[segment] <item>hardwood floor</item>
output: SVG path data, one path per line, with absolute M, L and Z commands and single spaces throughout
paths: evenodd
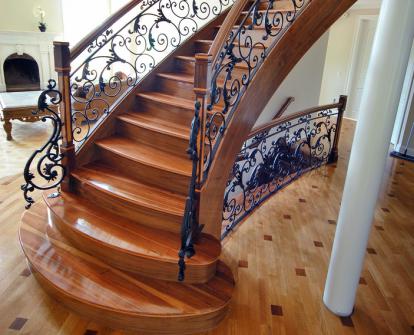
M 40 121 L 32 123 L 18 121 L 12 120 L 12 128 L 13 141 L 6 141 L 6 134 L 3 130 L 3 127 L 0 128 L 0 157 L 1 161 L 0 166 L 0 178 L 14 175 L 23 171 L 24 165 L 33 152 L 35 148 L 37 148 L 47 140 L 48 136 L 50 136 L 52 128 L 48 120 L 46 123 Z
M 224 243 L 222 258 L 232 269 L 236 279 L 236 289 L 230 306 L 231 310 L 227 319 L 215 330 L 202 335 L 235 334 L 290 334 L 414 334 L 414 164 L 389 157 L 372 230 L 365 264 L 359 287 L 355 312 L 351 318 L 337 318 L 325 308 L 321 299 L 332 245 L 353 134 L 354 123 L 345 119 L 340 146 L 340 157 L 336 167 L 327 166 L 308 174 L 275 195 L 235 230 Z M 80 318 L 49 298 L 40 287 L 29 270 L 18 243 L 17 230 L 24 204 L 19 186 L 22 182 L 21 175 L 0 178 L 0 334 L 72 335 L 97 334 L 125 335 L 130 333 L 113 330 Z M 9 167 L 14 173 L 22 167 L 17 164 Z

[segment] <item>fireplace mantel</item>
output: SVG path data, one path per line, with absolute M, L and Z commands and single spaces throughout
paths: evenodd
M 7 57 L 15 53 L 19 55 L 24 53 L 29 55 L 35 59 L 39 67 L 40 83 L 42 89 L 44 89 L 47 85 L 48 80 L 52 78 L 56 79 L 56 75 L 54 70 L 53 47 L 53 41 L 62 39 L 60 33 L 46 32 L 27 32 L 5 31 L 0 31 L 0 93 L 6 90 L 4 71 L 4 63 Z

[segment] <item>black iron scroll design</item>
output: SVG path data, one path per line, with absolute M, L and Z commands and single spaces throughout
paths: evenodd
M 196 202 L 197 201 L 196 196 L 197 170 L 199 158 L 197 145 L 197 141 L 200 129 L 200 114 L 201 104 L 197 101 L 195 105 L 195 114 L 191 126 L 189 145 L 187 152 L 192 162 L 192 174 L 190 182 L 188 195 L 186 199 L 185 210 L 181 230 L 181 247 L 178 254 L 179 258 L 179 263 L 178 261 L 179 269 L 178 280 L 183 281 L 185 277 L 185 270 L 186 266 L 185 261 L 185 257 L 190 258 L 195 255 L 194 242 L 197 237 L 201 232 L 203 227 L 198 224 Z
M 143 0 L 126 15 L 94 40 L 70 65 L 74 69 L 71 73 L 72 123 L 74 142 L 77 150 L 91 134 L 97 125 L 110 113 L 111 109 L 128 91 L 134 87 L 158 64 L 188 38 L 215 17 L 231 6 L 235 0 Z
M 328 162 L 334 144 L 339 112 L 333 109 L 327 109 L 304 115 L 277 125 L 270 129 L 265 130 L 248 139 L 244 144 L 237 158 L 226 186 L 223 205 L 223 225 L 224 229 L 222 233 L 223 238 L 244 218 L 270 196 L 306 172 L 319 167 Z
M 217 60 L 213 66 L 211 80 L 211 91 L 207 108 L 210 112 L 206 124 L 205 138 L 204 175 L 205 179 L 217 148 L 228 124 L 240 100 L 257 71 L 269 53 L 277 43 L 280 38 L 311 0 L 291 0 L 290 10 L 277 9 L 278 1 L 270 0 L 266 2 L 255 0 L 235 30 L 231 31 L 218 56 Z
M 57 107 L 62 100 L 62 93 L 56 89 L 56 82 L 50 79 L 47 89 L 40 94 L 38 101 L 38 110 L 32 113 L 35 115 L 42 113 L 46 114 L 41 118 L 42 122 L 51 121 L 53 128 L 52 134 L 44 145 L 33 153 L 27 162 L 24 169 L 24 175 L 25 183 L 21 187 L 25 199 L 27 203 L 26 209 L 30 208 L 35 201 L 29 194 L 36 189 L 41 190 L 48 190 L 59 186 L 64 178 L 66 173 L 65 168 L 62 163 L 63 156 L 60 152 L 59 143 L 61 139 L 62 121 L 57 111 Z

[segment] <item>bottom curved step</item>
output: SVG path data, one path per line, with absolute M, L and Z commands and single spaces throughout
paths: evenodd
M 230 269 L 222 262 L 218 263 L 216 275 L 206 284 L 186 284 L 153 279 L 121 271 L 75 248 L 62 236 L 49 219 L 46 205 L 40 202 L 23 214 L 19 233 L 21 246 L 37 279 L 45 290 L 70 309 L 86 317 L 113 328 L 139 331 L 145 334 L 192 334 L 206 331 L 215 327 L 226 316 L 234 285 L 234 280 Z

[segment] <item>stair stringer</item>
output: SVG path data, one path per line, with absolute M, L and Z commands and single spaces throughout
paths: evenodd
M 204 231 L 220 239 L 221 231 L 223 199 L 229 170 L 230 172 L 236 156 L 263 109 L 292 69 L 317 40 L 321 37 L 334 22 L 354 4 L 357 0 L 313 0 L 303 12 L 295 20 L 270 52 L 252 80 L 240 101 L 227 127 L 209 170 L 208 176 L 201 190 L 199 219 L 201 224 L 205 226 Z

